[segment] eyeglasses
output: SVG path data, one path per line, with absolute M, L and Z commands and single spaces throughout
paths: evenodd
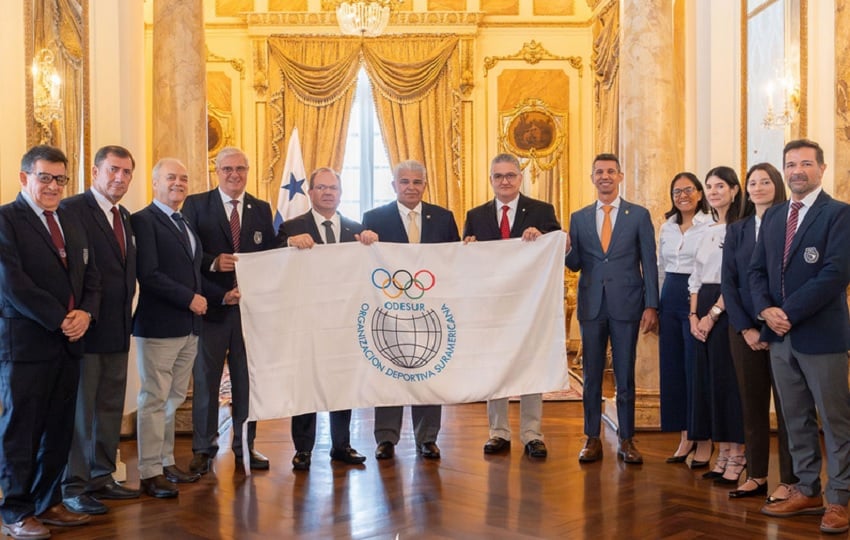
M 27 174 L 34 174 L 39 182 L 45 184 L 49 184 L 54 181 L 60 186 L 64 186 L 67 185 L 70 179 L 67 175 L 52 175 L 48 173 L 44 172 L 36 172 L 28 171 Z
M 335 185 L 314 185 L 311 189 L 317 190 L 317 191 L 321 192 L 328 191 L 335 192 L 339 191 L 339 186 Z
M 672 197 L 677 198 L 682 195 L 691 196 L 696 192 L 696 188 L 692 187 L 681 188 L 681 189 L 677 188 L 672 190 Z
M 227 175 L 229 175 L 235 172 L 239 174 L 245 174 L 249 168 L 246 166 L 239 166 L 235 167 L 229 166 L 219 167 L 220 171 Z
M 507 182 L 512 182 L 520 176 L 516 173 L 510 172 L 512 173 L 501 174 L 503 173 L 493 173 L 491 176 L 492 179 L 497 182 L 501 182 L 503 179 L 509 181 Z

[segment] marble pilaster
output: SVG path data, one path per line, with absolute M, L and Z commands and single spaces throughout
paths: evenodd
M 152 158 L 154 163 L 165 156 L 179 158 L 187 167 L 190 178 L 190 194 L 208 190 L 207 157 L 206 73 L 206 60 L 203 12 L 203 0 L 155 0 L 153 8 L 153 137 Z
M 672 0 L 622 0 L 620 57 L 619 114 L 620 157 L 625 176 L 621 193 L 625 199 L 647 207 L 651 214 L 657 231 L 668 205 L 667 184 L 681 165 L 683 150 L 681 131 L 680 103 L 676 96 L 677 64 L 674 45 L 674 14 Z M 639 337 L 636 370 L 636 426 L 640 429 L 659 428 L 659 382 L 657 337 L 652 334 Z M 616 421 L 614 399 L 606 400 L 606 414 L 610 420 Z
M 835 93 L 836 97 L 835 120 L 835 154 L 833 158 L 834 163 L 831 167 L 834 178 L 834 184 L 833 195 L 838 199 L 844 201 L 850 201 L 850 0 L 835 0 Z

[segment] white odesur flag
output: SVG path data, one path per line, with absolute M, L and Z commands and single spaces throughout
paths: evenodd
M 283 222 L 306 212 L 310 209 L 310 201 L 306 193 L 308 186 L 306 180 L 306 175 L 297 128 L 293 128 L 288 147 L 274 220 L 275 232 Z

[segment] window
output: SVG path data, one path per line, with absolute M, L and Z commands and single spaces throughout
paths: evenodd
M 363 213 L 377 206 L 388 203 L 396 198 L 391 185 L 392 171 L 382 138 L 379 123 L 377 118 L 371 86 L 365 71 L 362 67 L 358 75 L 356 92 L 350 117 L 343 167 L 341 173 L 343 190 L 339 210 L 342 214 L 359 220 Z

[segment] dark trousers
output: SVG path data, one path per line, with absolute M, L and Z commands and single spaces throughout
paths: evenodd
M 63 497 L 68 498 L 99 489 L 112 480 L 112 475 L 116 467 L 115 461 L 119 442 L 121 425 L 124 409 L 128 356 L 127 351 L 116 353 L 86 354 L 81 361 L 73 437 L 62 487 Z
M 730 325 L 729 330 L 730 347 L 739 388 L 742 407 L 746 448 L 748 475 L 757 478 L 768 477 L 768 471 L 770 444 L 770 405 L 771 391 L 774 387 L 769 350 L 753 351 L 742 336 Z M 792 460 L 789 452 L 786 427 L 778 393 L 774 390 L 774 398 L 778 428 L 778 450 L 780 482 L 787 484 L 796 484 L 797 479 L 793 472 Z
M 0 515 L 5 523 L 13 523 L 30 516 L 40 514 L 61 501 L 60 483 L 67 460 L 73 433 L 74 415 L 79 375 L 79 359 L 64 353 L 55 359 L 44 362 L 0 362 L 0 402 L 2 409 L 0 416 L 0 488 L 3 494 Z
M 223 320 L 215 321 L 204 320 L 199 341 L 198 353 L 193 368 L 193 451 L 215 455 L 218 450 L 218 422 L 220 387 L 225 359 L 228 365 L 231 380 L 233 432 L 232 450 L 237 457 L 242 456 L 242 427 L 248 416 L 249 388 L 249 379 L 246 352 L 242 333 L 240 309 L 236 306 L 225 308 Z M 249 422 L 247 432 L 248 448 L 252 450 L 256 432 L 256 422 Z
M 621 440 L 633 437 L 634 432 L 635 398 L 635 371 L 636 345 L 640 321 L 624 321 L 612 319 L 607 311 L 604 293 L 598 318 L 580 321 L 580 325 L 583 349 L 583 378 L 584 433 L 590 437 L 598 437 L 601 430 L 602 389 L 603 376 L 607 357 L 607 345 L 610 338 L 616 389 L 616 398 L 618 421 L 618 436 Z
M 441 425 L 441 405 L 413 405 L 410 407 L 416 445 L 420 445 L 429 442 L 435 442 Z M 404 407 L 399 406 L 375 407 L 375 420 L 374 435 L 377 443 L 388 441 L 394 444 L 398 444 L 403 416 Z
M 315 443 L 317 412 L 294 416 L 291 420 L 291 434 L 295 448 L 297 452 L 312 452 Z M 330 411 L 330 430 L 332 449 L 343 450 L 350 446 L 350 427 L 351 410 Z
M 715 323 L 705 342 L 695 341 L 695 351 L 693 422 L 695 429 L 692 439 L 698 440 L 711 439 L 720 442 L 744 443 L 744 434 L 742 410 L 738 385 L 730 350 L 728 327 L 728 315 L 724 312 Z M 698 293 L 697 300 L 697 313 L 702 318 L 720 296 L 720 284 L 703 284 Z
M 688 274 L 666 273 L 659 304 L 659 359 L 661 431 L 690 431 L 688 422 L 691 417 L 691 400 L 694 358 L 694 337 L 690 334 L 689 311 Z

